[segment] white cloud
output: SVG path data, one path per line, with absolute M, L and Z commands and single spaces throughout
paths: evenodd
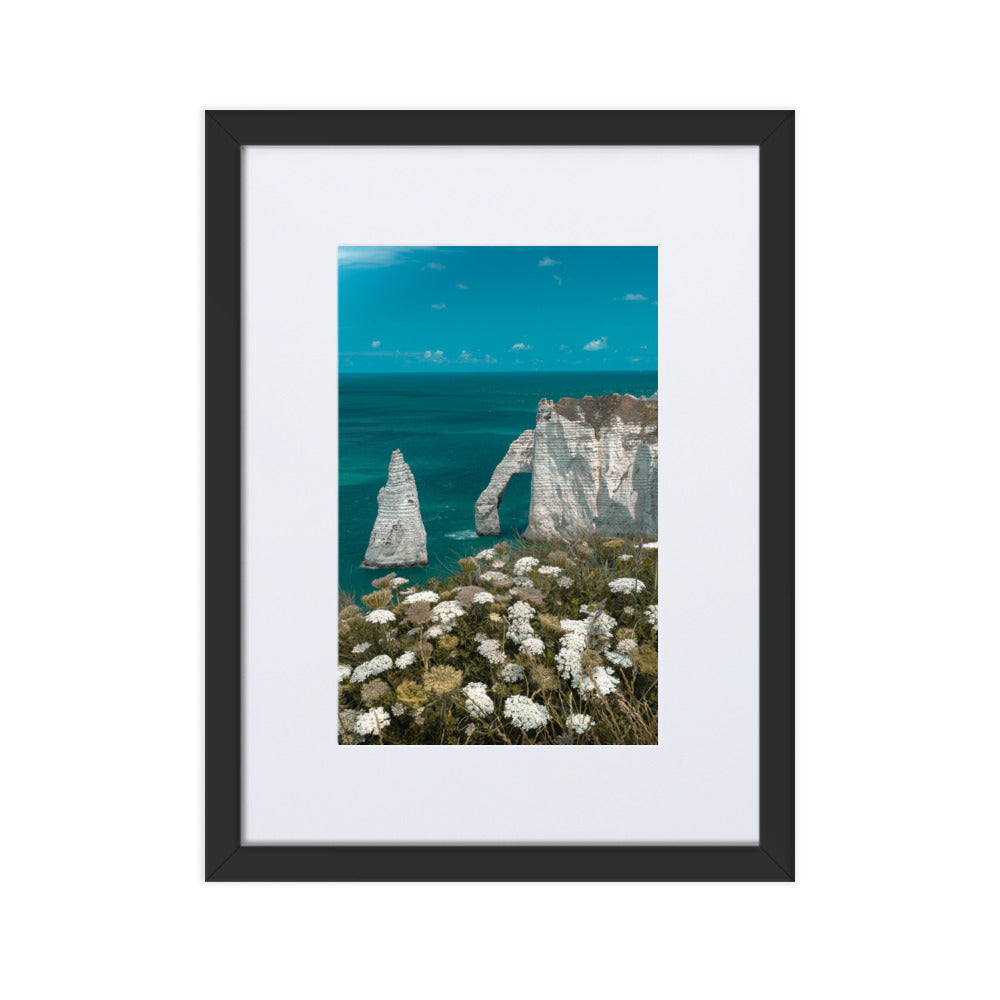
M 413 254 L 417 252 L 436 249 L 434 247 L 412 246 L 338 246 L 338 263 L 340 267 L 361 268 L 376 268 L 385 267 L 413 260 Z
M 469 361 L 473 360 L 473 355 L 466 350 L 462 350 L 460 354 L 460 360 Z
M 430 262 L 425 265 L 425 269 L 428 269 L 437 271 L 441 271 L 445 269 L 445 265 L 438 262 Z
M 381 341 L 377 340 L 371 341 L 371 348 L 376 350 L 381 347 Z
M 437 310 L 442 310 L 447 308 L 446 303 L 439 303 L 437 304 L 432 304 L 430 308 Z
M 562 285 L 562 278 L 558 275 L 553 275 L 553 277 L 556 283 L 560 286 Z
M 461 290 L 469 290 L 469 286 L 465 284 L 460 283 L 456 285 L 456 289 L 457 288 Z
M 496 359 L 489 354 L 485 354 L 485 361 L 491 363 L 495 363 Z
M 590 341 L 584 345 L 583 349 L 586 351 L 596 351 L 605 350 L 607 347 L 607 337 L 602 337 L 602 338 Z
M 533 349 L 533 345 L 528 345 L 522 342 L 514 344 L 510 349 L 512 351 L 529 351 Z
M 537 262 L 539 267 L 550 267 L 562 264 L 563 263 L 548 256 L 546 256 Z
M 424 360 L 441 361 L 445 359 L 444 352 L 441 350 L 429 351 L 431 350 L 426 350 L 423 355 Z
M 568 351 L 572 349 L 568 346 L 569 345 L 564 344 L 560 344 L 559 346 L 559 350 L 564 351 Z
M 624 297 L 624 301 L 648 301 L 648 298 L 646 296 L 639 293 L 627 293 Z
M 640 361 L 640 358 L 636 357 L 630 359 L 631 362 L 635 363 Z

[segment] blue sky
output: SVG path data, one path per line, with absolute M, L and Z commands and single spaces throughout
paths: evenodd
M 655 370 L 657 355 L 657 247 L 463 247 L 343 246 L 339 248 L 339 359 L 344 372 L 445 371 L 519 371 Z

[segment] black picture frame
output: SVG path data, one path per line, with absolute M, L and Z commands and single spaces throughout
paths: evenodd
M 206 402 L 205 879 L 211 881 L 413 881 L 482 881 L 793 881 L 794 873 L 794 112 L 788 111 L 206 111 L 205 116 Z M 443 846 L 252 846 L 241 843 L 242 502 L 241 491 L 242 390 L 241 385 L 241 147 L 252 145 L 754 145 L 759 147 L 760 233 L 760 497 L 760 677 L 759 846 L 495 845 Z

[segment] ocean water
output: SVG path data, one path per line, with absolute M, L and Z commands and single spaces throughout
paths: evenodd
M 657 372 L 536 372 L 528 373 L 340 374 L 339 388 L 339 587 L 358 597 L 370 590 L 371 581 L 389 571 L 360 568 L 377 512 L 377 491 L 385 484 L 391 451 L 400 448 L 415 477 L 423 522 L 427 532 L 428 566 L 397 570 L 415 584 L 454 572 L 456 559 L 490 545 L 490 539 L 475 536 L 474 504 L 513 439 L 533 425 L 538 399 L 621 393 L 650 395 L 657 390 Z M 501 538 L 513 539 L 526 529 L 530 498 L 530 476 L 515 475 L 500 507 Z

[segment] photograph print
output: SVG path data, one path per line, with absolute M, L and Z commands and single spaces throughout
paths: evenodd
M 352 745 L 646 745 L 658 743 L 658 545 L 657 246 L 340 246 L 338 256 L 339 400 L 338 743 Z

